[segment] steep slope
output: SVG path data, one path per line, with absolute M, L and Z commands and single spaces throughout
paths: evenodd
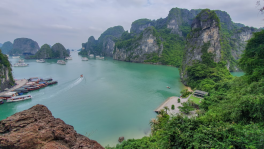
M 13 48 L 13 44 L 9 41 L 8 41 L 4 43 L 1 48 L 3 54 L 9 54 L 10 50 L 14 49 Z
M 0 53 L 0 91 L 2 91 L 6 88 L 10 88 L 15 82 L 12 75 L 12 70 L 10 62 L 8 61 L 8 57 L 4 54 L 1 52 Z
M 138 37 L 136 36 L 135 36 L 126 40 L 122 41 L 116 43 L 115 51 L 113 57 L 113 59 L 124 61 L 137 62 L 143 63 L 141 62 L 143 62 L 150 57 L 152 58 L 161 56 L 161 54 L 163 50 L 163 46 L 161 43 L 160 39 L 156 37 L 157 31 L 152 27 L 147 27 Z M 124 36 L 123 39 L 125 38 Z
M 48 108 L 43 105 L 36 105 L 29 109 L 15 114 L 11 116 L 4 120 L 0 121 L 0 148 L 19 149 L 29 148 L 44 149 L 58 148 L 63 149 L 77 149 L 81 148 L 92 149 L 103 149 L 103 147 L 97 142 L 77 133 L 72 126 L 65 124 L 64 121 L 58 118 L 54 118 Z
M 38 52 L 34 55 L 26 57 L 26 58 L 31 59 L 47 59 L 60 58 L 64 58 L 69 56 L 69 53 L 68 52 L 62 44 L 58 43 L 54 44 L 51 48 L 50 45 L 46 44 L 44 44 Z
M 87 55 L 92 54 L 97 55 L 108 56 L 112 57 L 113 55 L 114 48 L 115 44 L 114 40 L 115 40 L 121 37 L 122 33 L 124 32 L 124 28 L 121 26 L 117 26 L 109 28 L 104 32 L 100 36 L 97 41 L 93 36 L 89 37 L 88 41 L 87 42 L 82 44 L 82 50 L 78 53 L 81 55 Z
M 11 55 L 33 55 L 40 49 L 38 44 L 37 42 L 32 40 L 33 39 L 25 38 L 17 38 L 16 40 L 15 38 L 13 45 L 13 49 L 8 53 Z

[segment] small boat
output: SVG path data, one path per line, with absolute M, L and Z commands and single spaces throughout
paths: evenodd
M 50 78 L 45 78 L 47 79 L 42 79 L 42 80 L 47 82 L 48 81 L 52 81 L 54 79 Z
M 5 103 L 3 101 L 1 98 L 0 100 L 0 105 Z
M 167 86 L 168 89 L 171 89 L 169 88 L 171 87 Z
M 89 56 L 90 58 L 94 58 L 94 54 L 90 54 Z
M 24 61 L 25 60 L 21 59 L 20 58 L 19 63 L 24 63 Z
M 87 57 L 83 57 L 82 60 L 83 61 L 88 61 L 88 58 Z
M 30 64 L 22 63 L 16 63 L 12 66 L 17 67 L 25 67 L 29 65 Z
M 58 60 L 57 63 L 62 65 L 66 65 L 66 62 L 62 60 Z
M 65 60 L 72 60 L 72 57 L 66 57 Z
M 20 56 L 12 56 L 12 58 L 20 58 Z
M 24 95 L 22 96 L 16 96 L 6 100 L 8 101 L 6 102 L 14 102 L 21 101 L 29 99 L 33 98 L 32 97 L 31 95 Z
M 96 56 L 96 59 L 100 59 L 100 56 Z
M 104 59 L 104 57 L 100 57 L 99 59 Z
M 82 79 L 83 75 L 83 74 L 81 74 L 80 76 Z
M 51 81 L 46 83 L 49 85 L 57 84 L 59 82 L 55 81 Z
M 45 60 L 43 59 L 38 59 L 40 60 L 36 60 L 36 62 L 41 63 L 45 63 Z

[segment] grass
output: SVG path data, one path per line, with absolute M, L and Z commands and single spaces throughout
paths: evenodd
M 200 102 L 200 99 L 204 100 L 201 98 L 196 97 L 193 95 L 191 95 L 189 99 L 190 101 L 192 98 L 194 103 L 199 105 L 200 104 L 199 100 Z

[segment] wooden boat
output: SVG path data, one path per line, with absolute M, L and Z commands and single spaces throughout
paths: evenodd
M 49 85 L 57 84 L 59 82 L 55 81 L 51 81 L 46 83 Z
M 88 61 L 88 58 L 87 57 L 83 57 L 82 60 L 83 61 Z
M 24 95 L 22 96 L 16 96 L 11 98 L 6 101 L 9 102 L 14 102 L 21 101 L 29 99 L 33 98 L 32 97 L 31 95 Z
M 168 89 L 171 89 L 169 88 L 171 87 L 167 86 Z
M 5 103 L 3 101 L 1 98 L 0 100 L 0 105 Z
M 20 58 L 20 56 L 12 56 L 12 58 Z
M 81 79 L 83 76 L 84 75 L 80 75 Z
M 66 62 L 62 60 L 58 60 L 57 63 L 62 65 L 66 65 Z
M 43 59 L 38 59 L 40 60 L 36 60 L 36 62 L 41 63 L 45 63 L 45 60 Z
M 72 60 L 72 57 L 66 57 L 65 60 Z

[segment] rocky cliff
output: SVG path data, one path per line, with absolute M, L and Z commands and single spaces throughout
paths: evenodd
M 58 118 L 54 118 L 48 108 L 42 105 L 37 105 L 29 109 L 15 114 L 9 117 L 4 120 L 0 121 L 0 148 L 17 149 L 50 149 L 54 148 L 67 149 L 78 149 L 82 148 L 91 149 L 103 149 L 103 147 L 97 142 L 77 133 L 72 126 L 65 124 L 62 120 Z
M 3 55 L 0 51 L 0 91 L 2 91 L 6 88 L 10 88 L 15 83 L 12 75 L 12 70 L 10 62 L 9 63 L 8 58 L 4 53 Z
M 156 37 L 156 32 L 154 28 L 153 27 L 149 27 L 145 29 L 144 30 L 138 37 L 134 37 L 120 42 L 117 42 L 115 50 L 113 57 L 113 59 L 117 60 L 133 62 L 137 62 L 141 63 L 148 59 L 150 59 L 156 56 L 156 57 L 160 57 L 163 50 L 163 46 L 161 43 L 160 39 Z
M 49 59 L 60 58 L 64 58 L 69 56 L 68 52 L 62 44 L 58 43 L 54 44 L 51 48 L 50 45 L 46 44 L 42 45 L 40 49 L 35 55 L 26 57 L 26 58 L 31 59 Z
M 13 48 L 13 44 L 9 41 L 8 41 L 4 43 L 1 48 L 3 54 L 9 54 L 10 50 L 14 49 Z
M 15 38 L 13 45 L 13 49 L 8 53 L 11 55 L 32 55 L 36 54 L 36 52 L 40 49 L 38 44 L 37 42 L 32 40 L 33 39 L 25 38 L 17 38 L 16 40 Z
M 188 77 L 187 71 L 187 67 L 194 65 L 192 64 L 194 63 L 201 62 L 203 57 L 206 53 L 212 53 L 214 62 L 219 62 L 221 59 L 221 50 L 220 37 L 221 39 L 220 32 L 220 21 L 215 12 L 216 11 L 210 11 L 209 9 L 205 9 L 199 13 L 193 21 L 192 24 L 192 30 L 188 36 L 187 39 L 186 50 L 183 59 L 181 70 L 181 76 L 182 82 L 186 85 L 187 85 L 186 80 Z
M 114 40 L 115 40 L 121 37 L 122 33 L 124 32 L 124 28 L 121 26 L 117 26 L 109 28 L 104 32 L 100 36 L 97 41 L 93 36 L 89 37 L 87 42 L 86 43 L 82 43 L 82 50 L 78 53 L 81 55 L 87 55 L 91 54 L 103 56 L 108 56 L 112 57 L 113 55 L 114 45 L 115 47 Z

